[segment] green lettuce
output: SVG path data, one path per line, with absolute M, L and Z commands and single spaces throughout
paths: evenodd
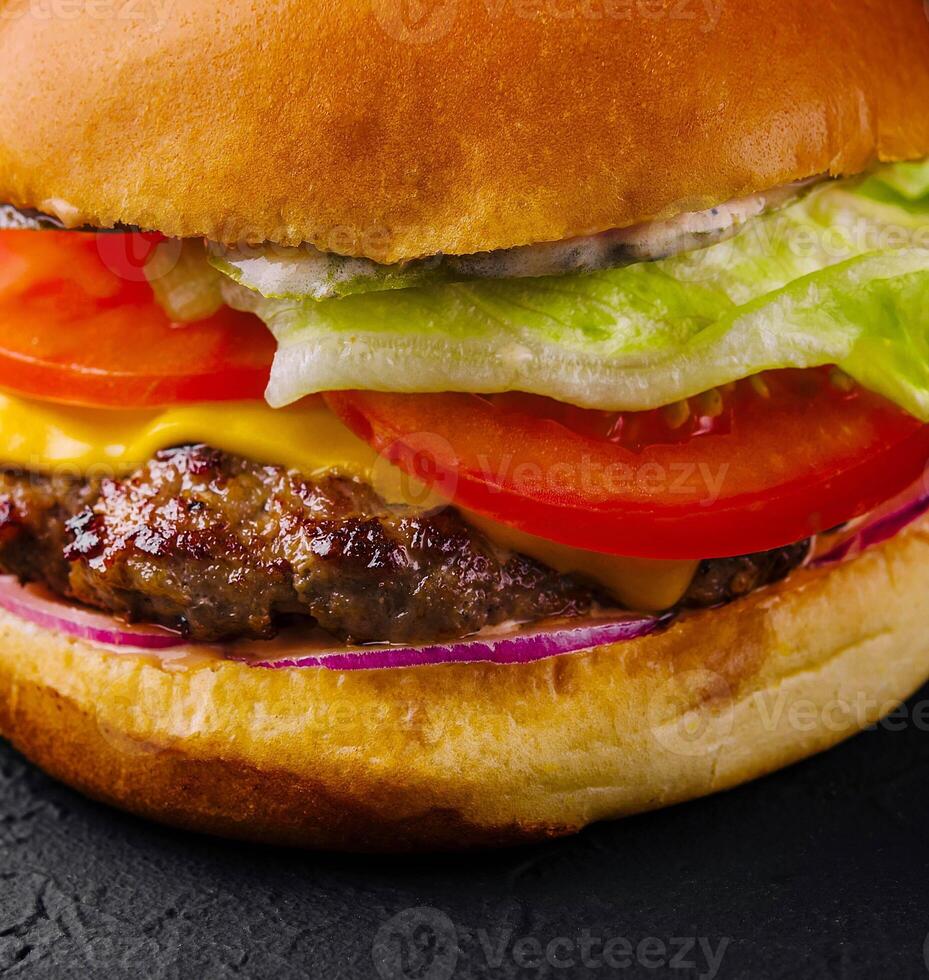
M 253 250 L 230 249 L 217 245 L 211 245 L 209 259 L 211 265 L 232 280 L 269 298 L 305 298 L 319 301 L 372 292 L 425 286 L 456 280 L 445 258 L 440 256 L 391 265 L 381 265 L 369 259 L 346 257 L 324 252 L 306 244 L 299 248 L 268 246 Z
M 836 364 L 865 386 L 929 422 L 929 163 L 886 170 L 854 189 L 846 184 L 830 184 L 783 210 L 749 221 L 733 239 L 673 258 L 585 275 L 461 283 L 365 294 L 330 300 L 270 299 L 230 283 L 227 292 L 236 304 L 252 309 L 266 321 L 280 343 L 267 396 L 278 407 L 317 391 L 356 388 L 405 392 L 523 390 L 591 408 L 638 411 L 669 404 L 722 384 L 771 369 Z
M 859 189 L 860 193 L 890 203 L 901 204 L 905 207 L 913 204 L 921 205 L 921 211 L 929 207 L 929 160 L 897 164 L 892 167 L 885 168 L 867 180 Z

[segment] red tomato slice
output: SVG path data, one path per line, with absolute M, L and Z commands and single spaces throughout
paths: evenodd
M 143 272 L 144 263 L 160 236 L 138 234 L 108 235 L 13 230 L 0 232 L 0 386 L 26 395 L 71 404 L 106 407 L 144 407 L 186 402 L 260 398 L 266 386 L 275 345 L 272 336 L 256 317 L 224 308 L 207 320 L 185 325 L 173 324 L 156 301 Z
M 408 395 L 353 392 L 326 395 L 327 403 L 353 430 L 394 463 L 465 507 L 532 534 L 575 547 L 634 557 L 690 559 L 733 556 L 785 546 L 859 516 L 906 489 L 922 475 L 929 453 L 929 428 L 880 397 L 860 389 L 841 390 L 824 371 L 784 371 L 738 385 L 714 405 L 710 395 L 692 400 L 696 413 L 682 420 L 680 409 L 622 415 L 573 409 L 528 396 Z

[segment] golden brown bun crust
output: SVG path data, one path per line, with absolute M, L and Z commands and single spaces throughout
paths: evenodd
M 324 249 L 390 261 L 439 252 L 466 253 L 585 234 L 699 208 L 813 175 L 859 173 L 874 162 L 929 155 L 929 25 L 922 0 L 627 0 L 437 0 L 419 23 L 404 22 L 400 0 L 237 0 L 133 3 L 131 16 L 102 16 L 93 5 L 70 5 L 86 12 L 52 18 L 30 14 L 28 0 L 9 0 L 0 24 L 0 199 L 104 227 L 122 221 L 180 236 L 202 235 L 224 241 L 314 242 Z
M 394 671 L 337 673 L 315 669 L 269 671 L 227 662 L 184 672 L 170 672 L 138 656 L 113 654 L 0 615 L 0 731 L 46 771 L 98 799 L 176 826 L 261 841 L 350 850 L 395 851 L 509 844 L 572 832 L 591 822 L 664 806 L 735 785 L 822 750 L 884 715 L 929 677 L 929 643 L 924 598 L 929 588 L 929 520 L 850 563 L 825 571 L 796 573 L 787 582 L 726 608 L 693 615 L 659 636 L 524 666 L 457 665 Z

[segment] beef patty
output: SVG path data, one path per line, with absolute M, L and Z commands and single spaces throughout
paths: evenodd
M 428 512 L 387 505 L 367 484 L 336 476 L 310 479 L 280 467 L 261 465 L 199 445 L 162 451 L 126 480 L 87 480 L 0 470 L 0 570 L 43 584 L 59 594 L 103 610 L 179 629 L 196 641 L 267 637 L 296 616 L 313 621 L 332 634 L 352 642 L 418 642 L 461 637 L 509 620 L 525 622 L 556 616 L 578 616 L 602 599 L 595 586 L 493 545 L 451 508 Z M 807 554 L 804 544 L 762 555 L 703 562 L 682 605 L 693 607 L 723 603 L 785 576 Z

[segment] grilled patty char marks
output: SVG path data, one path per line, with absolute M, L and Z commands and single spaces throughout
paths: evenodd
M 128 479 L 91 481 L 0 470 L 0 570 L 48 585 L 55 593 L 134 619 L 177 627 L 197 641 L 270 636 L 291 617 L 311 618 L 332 634 L 356 642 L 421 642 L 460 637 L 508 620 L 526 621 L 586 613 L 598 598 L 596 589 L 518 554 L 500 551 L 450 508 L 431 513 L 387 506 L 367 484 L 335 476 L 311 480 L 279 467 L 260 465 L 201 446 L 162 451 Z M 704 561 L 681 605 L 690 608 L 719 605 L 786 576 L 807 555 L 806 543 L 758 555 Z
M 705 608 L 733 601 L 769 584 L 784 580 L 790 572 L 803 563 L 810 551 L 810 541 L 806 540 L 787 547 L 757 554 L 725 559 L 709 559 L 702 561 L 682 603 L 686 608 Z
M 0 477 L 0 500 L 6 500 L 11 511 L 0 531 L 0 566 L 25 578 L 43 580 L 60 592 L 89 605 L 181 629 L 194 640 L 206 641 L 239 637 L 269 637 L 288 616 L 310 617 L 332 634 L 354 641 L 406 642 L 463 636 L 509 619 L 527 620 L 586 612 L 594 599 L 590 590 L 520 555 L 501 554 L 450 509 L 433 514 L 386 506 L 368 485 L 338 477 L 309 480 L 279 467 L 259 465 L 200 446 L 163 451 L 128 479 L 78 486 L 23 474 Z M 70 510 L 71 519 L 65 527 L 61 515 Z
M 43 582 L 56 593 L 68 595 L 71 564 L 64 559 L 64 551 L 70 540 L 69 522 L 74 515 L 94 503 L 99 493 L 99 483 L 82 481 L 66 476 L 47 477 L 16 471 L 0 472 L 0 570 L 18 576 L 21 580 Z

